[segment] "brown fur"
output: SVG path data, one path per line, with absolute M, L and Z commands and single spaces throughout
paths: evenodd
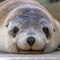
M 28 1 L 20 0 L 7 0 L 3 2 L 0 4 L 0 27 L 2 25 L 4 21 L 2 20 L 6 20 L 5 19 L 11 10 L 12 10 L 22 4 L 31 4 L 35 5 L 40 6 L 37 2 L 33 1 L 30 1 L 26 0 Z M 43 8 L 42 5 L 41 8 Z M 2 24 L 1 25 L 1 23 L 2 23 Z

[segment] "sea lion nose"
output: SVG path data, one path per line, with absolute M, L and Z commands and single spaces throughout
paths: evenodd
M 31 47 L 35 42 L 35 38 L 33 37 L 29 37 L 27 38 L 27 42 Z

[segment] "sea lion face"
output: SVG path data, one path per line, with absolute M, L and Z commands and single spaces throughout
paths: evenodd
M 17 46 L 15 47 L 18 47 L 19 50 L 23 50 L 28 51 L 30 50 L 35 51 L 39 51 L 45 48 L 50 41 L 53 34 L 53 26 L 51 20 L 50 21 L 48 17 L 45 13 L 44 15 L 44 12 L 36 8 L 22 8 L 18 9 L 12 10 L 14 11 L 10 13 L 13 13 L 8 15 L 10 16 L 7 18 L 6 27 L 6 31 L 8 39 L 8 40 L 12 41 L 11 44 L 12 42 L 11 46 L 13 46 L 13 44 Z

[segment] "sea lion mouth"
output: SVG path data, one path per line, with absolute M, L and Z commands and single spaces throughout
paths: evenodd
M 18 49 L 18 53 L 23 54 L 43 54 L 45 49 L 45 46 L 43 49 L 39 50 L 31 50 L 33 49 L 26 50 Z
M 44 54 L 45 52 L 45 50 L 47 46 L 46 44 L 44 48 L 43 46 L 43 48 L 39 50 L 35 50 L 31 48 L 27 50 L 21 49 L 17 47 L 18 54 Z

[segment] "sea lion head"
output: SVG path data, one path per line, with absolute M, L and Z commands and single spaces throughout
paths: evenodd
M 12 42 L 9 43 L 11 43 L 11 47 L 13 47 L 14 44 L 19 50 L 28 51 L 40 51 L 46 48 L 47 44 L 49 43 L 52 38 L 53 32 L 54 34 L 54 29 L 53 24 L 49 15 L 50 14 L 45 13 L 47 12 L 43 10 L 44 9 L 36 6 L 30 5 L 26 5 L 28 6 L 20 6 L 12 10 L 9 14 L 6 20 L 5 25 L 5 29 L 7 30 L 5 30 L 7 35 L 7 39 Z

